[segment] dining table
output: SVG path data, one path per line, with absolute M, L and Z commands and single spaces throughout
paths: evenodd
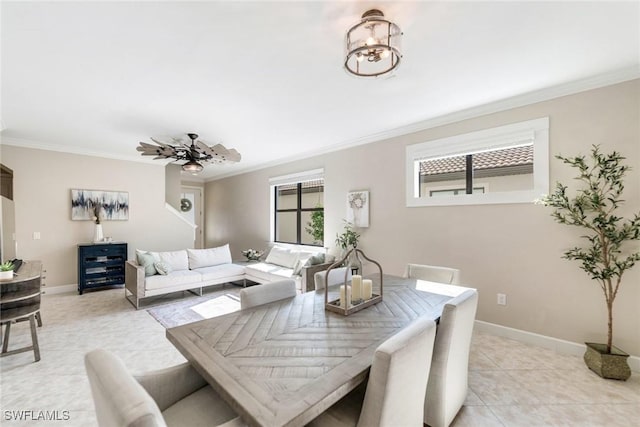
M 446 302 L 470 288 L 387 275 L 372 278 L 378 290 L 381 278 L 384 286 L 383 301 L 347 316 L 326 310 L 324 290 L 308 292 L 289 298 L 168 329 L 166 335 L 168 339 L 217 392 L 241 417 L 247 425 L 268 427 L 291 426 L 303 426 L 315 418 L 367 379 L 376 348 L 417 318 L 425 316 L 434 320 L 439 319 Z M 330 288 L 330 298 L 338 298 L 338 287 Z

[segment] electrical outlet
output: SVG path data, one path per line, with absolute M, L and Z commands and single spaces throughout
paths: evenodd
M 40 232 L 33 232 L 33 238 L 34 240 L 38 240 L 42 237 L 41 236 Z
M 498 293 L 497 296 L 497 304 L 500 305 L 506 305 L 507 303 L 507 298 L 506 294 L 500 293 Z

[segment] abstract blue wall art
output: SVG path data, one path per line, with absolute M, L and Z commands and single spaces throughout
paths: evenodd
M 98 208 L 100 215 L 100 220 L 128 220 L 129 214 L 129 192 L 71 189 L 71 220 L 94 220 L 96 208 Z

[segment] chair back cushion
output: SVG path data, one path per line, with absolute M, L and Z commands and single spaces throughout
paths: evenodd
M 244 309 L 296 296 L 296 281 L 289 279 L 263 284 L 261 285 L 255 285 L 251 287 L 242 289 L 240 293 L 241 309 Z
M 345 271 L 347 274 L 346 279 L 347 281 L 351 280 L 352 275 L 351 270 L 346 267 L 341 267 L 330 270 L 328 278 L 328 287 L 344 283 L 345 279 Z M 325 289 L 325 279 L 327 275 L 327 271 L 325 269 L 324 271 L 317 272 L 314 274 L 315 290 Z
M 417 264 L 408 264 L 406 275 L 408 278 L 412 278 L 434 282 L 457 285 L 460 281 L 460 270 L 452 268 Z
M 466 398 L 468 387 L 468 369 L 469 353 L 478 300 L 478 292 L 472 289 L 466 291 L 448 302 L 444 307 L 437 330 L 431 369 L 424 406 L 424 423 L 434 427 L 444 427 L 450 424 L 462 406 Z
M 358 422 L 358 427 L 383 426 L 421 426 L 423 418 L 423 406 L 435 336 L 435 324 L 432 320 L 425 318 L 419 318 L 379 346 L 375 353 L 366 390 L 363 406 Z
M 99 426 L 104 427 L 165 427 L 166 424 L 159 408 L 153 399 L 128 371 L 122 362 L 109 352 L 102 350 L 95 350 L 85 355 L 85 365 L 91 388 Z

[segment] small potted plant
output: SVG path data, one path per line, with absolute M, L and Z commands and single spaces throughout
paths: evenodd
M 621 284 L 623 273 L 633 267 L 636 262 L 640 260 L 640 252 L 631 250 L 625 245 L 634 240 L 640 240 L 640 213 L 635 213 L 632 219 L 626 219 L 620 216 L 617 209 L 625 202 L 622 198 L 624 176 L 630 168 L 622 163 L 625 158 L 615 151 L 610 154 L 601 153 L 598 146 L 593 146 L 589 160 L 585 156 L 569 157 L 555 156 L 566 164 L 578 170 L 577 180 L 583 184 L 572 197 L 567 194 L 567 186 L 557 183 L 554 192 L 541 200 L 542 204 L 555 208 L 552 215 L 558 223 L 580 227 L 586 241 L 582 247 L 577 246 L 564 252 L 563 258 L 578 261 L 581 267 L 600 287 L 605 297 L 608 316 L 608 331 L 606 344 L 586 343 L 587 348 L 584 359 L 588 367 L 603 378 L 626 380 L 631 374 L 627 361 L 629 355 L 612 345 L 613 339 L 613 305 Z
M 361 235 L 353 229 L 353 224 L 344 220 L 343 233 L 336 235 L 336 245 L 342 249 L 341 258 L 344 258 L 349 251 L 357 248 L 358 242 Z M 359 259 L 356 251 L 352 251 L 348 260 L 346 260 L 344 264 L 348 265 L 353 274 L 360 274 L 362 269 L 362 264 Z
M 344 221 L 343 233 L 336 235 L 336 245 L 340 247 L 344 252 L 352 248 L 356 248 L 360 237 L 360 234 L 356 232 L 353 228 L 353 226 L 350 222 Z
M 9 261 L 7 261 L 1 264 L 0 265 L 0 280 L 12 280 L 13 278 L 13 274 L 14 266 L 13 262 Z
M 259 261 L 261 256 L 265 253 L 262 251 L 251 249 L 247 249 L 249 250 L 243 250 L 242 253 L 247 259 L 249 261 Z

